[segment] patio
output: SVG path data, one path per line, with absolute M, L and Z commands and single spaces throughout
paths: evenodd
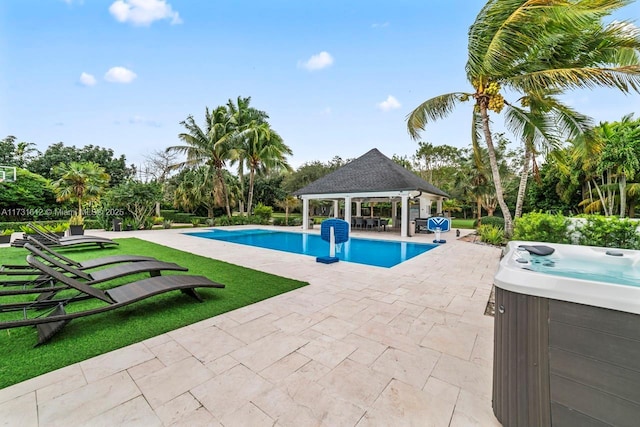
M 309 282 L 309 286 L 153 338 L 0 390 L 0 416 L 6 425 L 34 426 L 57 425 L 309 425 L 346 426 L 389 425 L 480 426 L 499 425 L 491 410 L 493 318 L 483 315 L 500 253 L 499 249 L 456 240 L 452 232 L 444 236 L 448 243 L 388 270 L 344 262 L 326 266 L 309 257 L 181 235 L 187 229 L 118 233 L 92 233 L 113 237 L 136 237 L 205 256 Z M 429 242 L 428 234 L 402 240 Z M 376 237 L 398 239 L 394 233 L 375 233 Z M 353 236 L 373 234 L 354 231 Z

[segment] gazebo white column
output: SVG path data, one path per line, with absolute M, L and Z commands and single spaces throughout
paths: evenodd
M 443 199 L 442 198 L 438 198 L 437 201 L 437 213 L 441 214 L 442 212 Z
M 361 209 L 362 205 L 362 201 L 356 201 L 356 217 L 360 217 L 362 216 Z
M 339 216 L 339 201 L 340 200 L 337 199 L 333 200 L 333 216 L 334 218 L 338 218 Z
M 302 224 L 302 229 L 304 230 L 308 230 L 309 226 L 309 201 L 310 200 L 305 197 L 303 197 L 303 206 L 302 211 L 303 215 Z
M 397 206 L 398 204 L 396 200 L 393 200 L 392 203 L 392 209 L 391 216 L 392 214 L 393 227 L 396 228 L 397 228 L 397 222 L 398 218 L 397 211 Z
M 401 229 L 401 237 L 407 237 L 408 235 L 409 208 L 409 202 L 408 204 L 409 195 L 401 195 L 401 208 L 402 212 Z
M 420 218 L 426 218 L 430 216 L 430 209 L 431 200 L 424 197 L 420 197 L 419 200 L 419 206 Z
M 347 196 L 346 195 L 344 203 L 345 204 L 344 213 L 344 219 L 349 225 L 349 230 L 351 226 L 351 197 Z

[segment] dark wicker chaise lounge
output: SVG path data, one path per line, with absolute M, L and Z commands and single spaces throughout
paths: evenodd
M 214 282 L 204 276 L 176 275 L 151 277 L 127 284 L 105 291 L 93 287 L 69 277 L 40 261 L 34 255 L 27 255 L 27 262 L 64 285 L 77 290 L 88 298 L 92 298 L 105 302 L 105 306 L 77 312 L 66 313 L 65 306 L 74 300 L 59 301 L 48 315 L 42 316 L 40 312 L 38 317 L 28 317 L 32 310 L 23 310 L 23 319 L 0 322 L 0 330 L 26 326 L 36 326 L 38 333 L 38 345 L 45 343 L 71 320 L 116 309 L 153 296 L 167 292 L 178 290 L 194 298 L 199 301 L 203 301 L 195 289 L 200 287 L 209 288 L 224 288 L 225 285 Z
M 65 247 L 76 247 L 80 245 L 97 245 L 101 248 L 111 245 L 118 245 L 118 243 L 110 239 L 101 237 L 86 235 L 61 237 L 39 227 L 34 224 L 30 223 L 29 227 L 38 234 L 40 242 L 48 246 Z M 26 237 L 22 239 L 18 239 L 12 242 L 10 246 L 19 247 L 23 247 L 28 241 Z
M 100 270 L 89 272 L 77 269 L 62 262 L 50 256 L 28 243 L 24 247 L 34 255 L 48 263 L 50 268 L 60 272 L 69 274 L 74 278 L 84 280 L 86 285 L 93 285 L 121 277 L 141 273 L 149 273 L 152 277 L 161 275 L 161 271 L 189 271 L 185 267 L 172 263 L 160 261 L 143 261 L 115 266 Z M 34 279 L 0 282 L 5 286 L 21 286 L 21 289 L 0 291 L 0 296 L 28 294 L 40 294 L 38 300 L 50 299 L 57 292 L 68 287 L 61 285 L 55 285 L 55 281 L 51 275 L 44 273 L 40 267 L 36 268 L 38 276 Z
M 147 256 L 133 255 L 124 254 L 101 257 L 83 261 L 75 261 L 54 250 L 33 237 L 29 236 L 27 239 L 28 243 L 60 261 L 68 266 L 76 268 L 80 270 L 86 270 L 114 264 L 145 261 L 157 261 L 155 258 Z M 29 274 L 40 274 L 40 272 L 27 264 L 21 265 L 3 264 L 0 268 L 0 275 L 19 275 L 23 276 Z

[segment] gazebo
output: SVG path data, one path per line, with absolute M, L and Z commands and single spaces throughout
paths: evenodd
M 425 218 L 430 215 L 431 205 L 434 200 L 437 205 L 437 212 L 442 212 L 442 201 L 449 196 L 444 192 L 401 166 L 375 148 L 331 173 L 294 192 L 303 202 L 303 229 L 309 229 L 309 200 L 332 200 L 334 204 L 334 217 L 338 216 L 340 200 L 344 200 L 344 218 L 350 225 L 352 214 L 352 203 L 355 203 L 357 217 L 361 216 L 361 207 L 363 202 L 391 202 L 394 224 L 400 223 L 400 233 L 402 237 L 408 236 L 409 208 L 409 201 L 419 200 L 419 217 Z M 402 218 L 397 217 L 397 202 L 401 203 Z

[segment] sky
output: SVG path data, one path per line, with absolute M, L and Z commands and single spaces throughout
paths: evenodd
M 18 141 L 32 142 L 42 151 L 57 141 L 80 147 L 90 144 L 113 149 L 116 155 L 125 154 L 128 163 L 140 166 L 152 152 L 181 144 L 177 136 L 184 128 L 179 124 L 190 115 L 204 128 L 205 107 L 214 108 L 240 96 L 251 97 L 251 106 L 267 112 L 271 126 L 294 152 L 288 161 L 294 168 L 314 160 L 325 162 L 336 156 L 349 160 L 375 148 L 387 155 L 412 156 L 419 145 L 406 132 L 406 116 L 423 101 L 440 94 L 471 89 L 464 72 L 467 55 L 467 31 L 485 0 L 269 0 L 0 0 L 0 137 L 15 135 Z M 640 116 L 640 94 L 625 95 L 613 89 L 572 91 L 564 96 L 565 101 L 597 122 L 618 120 L 630 112 Z M 459 107 L 448 118 L 429 124 L 420 141 L 463 147 L 470 146 L 471 103 Z M 640 3 L 636 2 L 622 9 L 615 18 L 640 22 Z M 496 131 L 502 131 L 502 118 L 494 117 Z

